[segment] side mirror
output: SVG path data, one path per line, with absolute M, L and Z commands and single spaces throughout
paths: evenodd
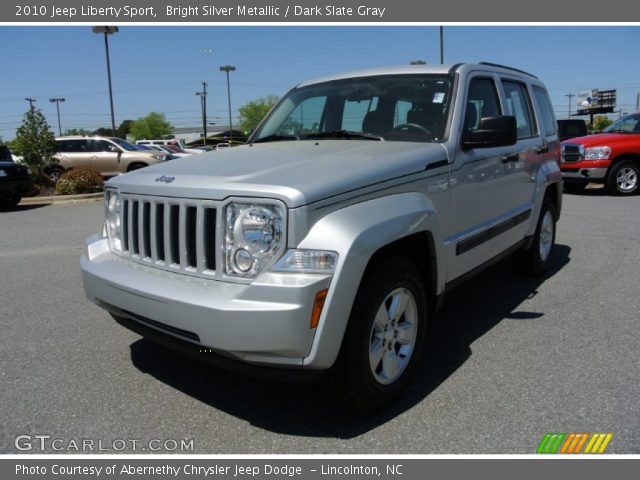
M 109 145 L 108 149 L 110 152 L 117 153 L 121 153 L 121 150 L 117 147 L 114 145 Z
M 515 116 L 497 116 L 493 117 L 485 117 L 481 119 L 477 130 L 471 130 L 465 133 L 462 143 L 463 148 L 467 149 L 496 147 L 514 145 L 517 141 L 517 125 Z

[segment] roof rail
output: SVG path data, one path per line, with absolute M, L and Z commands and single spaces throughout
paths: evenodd
M 515 71 L 532 77 L 537 79 L 538 77 L 528 72 L 515 68 L 499 64 L 488 62 L 479 62 L 480 66 L 481 65 L 496 67 L 503 68 L 509 70 Z

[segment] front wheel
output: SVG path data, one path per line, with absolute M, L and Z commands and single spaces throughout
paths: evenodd
M 541 209 L 532 244 L 528 247 L 517 252 L 515 258 L 518 269 L 521 273 L 530 276 L 538 276 L 545 272 L 549 267 L 553 250 L 555 245 L 556 225 L 556 208 L 550 200 L 545 199 Z
M 640 167 L 636 162 L 629 160 L 623 160 L 613 166 L 610 171 L 607 178 L 607 187 L 610 193 L 617 195 L 632 195 L 638 192 L 638 185 L 640 174 Z
M 357 294 L 338 358 L 325 379 L 326 390 L 349 410 L 363 413 L 382 408 L 401 393 L 408 383 L 423 349 L 427 317 L 427 299 L 423 282 L 415 265 L 408 259 L 399 256 L 389 258 L 377 263 L 365 276 Z
M 14 207 L 18 205 L 21 200 L 21 195 L 17 194 L 14 195 L 14 196 L 3 199 L 0 199 L 0 206 L 5 207 Z

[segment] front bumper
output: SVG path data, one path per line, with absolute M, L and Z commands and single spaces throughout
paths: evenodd
M 582 168 L 578 166 L 573 166 L 571 167 L 566 167 L 562 169 L 562 176 L 564 180 L 573 180 L 594 181 L 603 180 L 606 176 L 607 168 L 597 167 L 596 168 L 590 167 Z
M 331 275 L 278 274 L 274 273 L 261 274 L 251 285 L 196 278 L 164 271 L 127 261 L 110 252 L 107 239 L 96 236 L 87 240 L 87 254 L 80 259 L 85 293 L 90 300 L 118 316 L 159 334 L 190 343 L 204 358 L 213 354 L 256 364 L 286 367 L 302 367 L 303 360 L 310 352 L 316 331 L 309 326 L 315 296 L 318 291 L 328 288 L 331 281 Z

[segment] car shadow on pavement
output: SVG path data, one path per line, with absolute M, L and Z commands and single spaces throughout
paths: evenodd
M 553 262 L 547 274 L 539 278 L 524 278 L 517 275 L 508 259 L 497 264 L 448 294 L 444 305 L 430 328 L 426 352 L 407 391 L 385 410 L 368 416 L 355 416 L 331 404 L 315 384 L 287 384 L 253 379 L 221 370 L 165 349 L 144 338 L 130 345 L 132 362 L 139 370 L 208 405 L 268 431 L 296 436 L 352 438 L 379 427 L 418 404 L 459 368 L 472 354 L 470 345 L 504 319 L 531 321 L 543 316 L 545 312 L 525 312 L 516 310 L 521 303 L 537 294 L 539 286 L 566 266 L 570 260 L 570 246 L 556 245 Z
M 19 205 L 11 207 L 4 207 L 0 206 L 0 212 L 16 212 L 32 210 L 41 208 L 46 207 L 50 205 L 49 203 L 39 203 L 37 204 L 33 204 Z

